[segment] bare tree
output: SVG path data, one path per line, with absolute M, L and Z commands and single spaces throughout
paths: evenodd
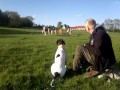
M 114 29 L 114 21 L 110 19 L 106 19 L 104 22 L 105 27 L 108 29 Z
M 120 19 L 116 19 L 112 20 L 110 19 L 106 19 L 104 22 L 104 26 L 108 29 L 120 29 Z

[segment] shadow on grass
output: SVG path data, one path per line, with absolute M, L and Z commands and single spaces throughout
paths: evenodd
M 77 70 L 78 71 L 74 71 L 72 70 L 74 69 L 71 68 L 67 69 L 67 70 L 64 77 L 62 78 L 64 79 L 68 79 L 78 75 L 81 75 L 83 72 L 82 73 L 81 69 Z
M 116 63 L 115 66 L 116 68 L 120 69 L 120 61 Z
M 14 29 L 16 30 L 9 29 L 5 29 L 1 28 L 3 29 L 0 28 L 0 34 L 40 34 L 40 32 L 30 31 L 28 30 L 24 31 L 26 30 Z

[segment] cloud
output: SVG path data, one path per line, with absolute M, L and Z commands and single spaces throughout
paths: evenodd
M 45 20 L 49 20 L 51 18 L 50 15 L 39 15 L 38 18 Z
M 36 15 L 31 16 L 34 18 L 35 18 L 38 16 Z
M 35 23 L 40 24 L 48 25 L 52 25 L 53 21 L 54 23 L 54 18 L 50 15 L 46 14 L 43 14 L 39 15 L 33 15 L 35 18 Z
M 33 15 L 31 16 L 35 19 L 45 20 L 49 20 L 51 17 L 48 15 Z

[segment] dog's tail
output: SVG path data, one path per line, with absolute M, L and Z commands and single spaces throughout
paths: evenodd
M 53 83 L 54 83 L 56 78 L 60 76 L 60 73 L 56 72 L 53 74 L 55 75 L 52 80 L 50 84 L 52 88 L 53 87 L 54 87 Z

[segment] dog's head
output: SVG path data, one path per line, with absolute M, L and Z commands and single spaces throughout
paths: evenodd
M 65 45 L 65 43 L 63 39 L 58 39 L 56 42 L 57 45 Z

